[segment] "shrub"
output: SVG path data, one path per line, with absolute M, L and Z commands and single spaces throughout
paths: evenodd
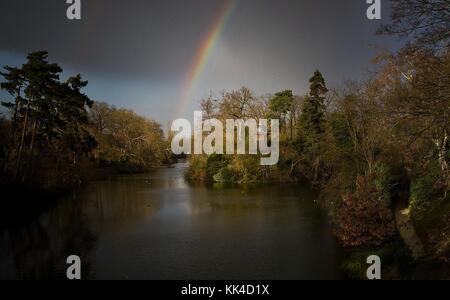
M 260 182 L 264 180 L 264 175 L 263 168 L 265 167 L 260 165 L 260 159 L 258 156 L 246 155 L 242 155 L 238 156 L 234 156 L 230 166 L 232 171 L 234 175 L 235 181 L 242 184 L 251 184 Z
M 229 162 L 229 160 L 223 155 L 215 154 L 211 154 L 213 155 L 208 156 L 206 166 L 206 180 L 208 181 L 212 181 L 214 180 L 214 176 L 220 172 L 220 171 L 228 166 Z
M 186 179 L 192 181 L 202 181 L 206 180 L 207 176 L 206 174 L 207 160 L 207 156 L 203 155 L 194 155 L 190 157 L 189 161 L 190 163 L 185 175 Z
M 214 182 L 219 183 L 230 183 L 234 182 L 234 177 L 232 171 L 227 167 L 223 167 L 225 168 L 220 169 L 218 173 L 213 176 L 213 178 Z
M 372 178 L 369 178 L 361 176 L 357 178 L 356 191 L 353 193 L 348 193 L 343 196 L 343 202 L 341 207 L 337 209 L 335 217 L 337 225 L 336 233 L 345 247 L 362 246 L 379 246 L 392 238 L 397 233 L 392 210 L 386 205 L 386 201 L 383 197 L 383 192 L 377 189 Z

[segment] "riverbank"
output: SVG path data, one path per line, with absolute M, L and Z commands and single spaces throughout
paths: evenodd
M 81 175 L 76 180 L 68 181 L 64 184 L 60 183 L 56 185 L 48 185 L 44 186 L 40 185 L 19 183 L 20 184 L 4 183 L 0 184 L 0 189 L 2 192 L 2 197 L 0 215 L 0 224 L 12 224 L 25 222 L 38 216 L 44 211 L 58 204 L 59 200 L 86 187 L 89 184 L 123 174 L 143 174 L 153 171 L 126 165 L 115 165 L 107 167 L 90 167 L 84 170 Z

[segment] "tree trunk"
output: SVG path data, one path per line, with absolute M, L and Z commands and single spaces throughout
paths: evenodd
M 448 163 L 446 158 L 447 154 L 447 151 L 448 137 L 446 133 L 443 138 L 434 140 L 434 142 L 438 149 L 439 163 L 442 171 L 445 173 L 448 169 L 449 168 Z
M 33 125 L 31 142 L 30 144 L 28 161 L 27 161 L 25 170 L 24 174 L 22 178 L 22 182 L 25 182 L 27 175 L 28 172 L 32 167 L 34 153 L 34 149 L 35 137 L 37 129 L 37 121 L 35 120 Z
M 23 148 L 26 132 L 28 125 L 28 118 L 30 105 L 30 101 L 29 99 L 26 108 L 26 110 L 24 124 L 22 132 L 21 140 L 19 146 L 18 155 L 15 168 L 13 179 L 13 182 L 16 182 L 19 171 L 22 158 Z
M 60 167 L 61 155 L 59 151 L 58 150 L 56 165 L 56 169 L 59 173 Z
M 12 120 L 11 136 L 12 142 L 14 138 L 15 137 L 15 133 L 17 124 L 17 116 L 19 105 L 20 97 L 21 93 L 19 92 L 16 98 L 14 110 L 14 112 Z
M 20 96 L 20 92 L 19 92 L 16 98 L 15 104 L 13 117 L 12 119 L 11 134 L 8 147 L 5 151 L 5 160 L 2 170 L 3 168 L 3 172 L 5 175 L 8 171 L 8 162 L 10 157 L 14 142 L 15 138 L 15 134 L 17 123 L 17 117 L 19 102 Z
M 447 196 L 447 192 L 449 187 L 450 178 L 450 174 L 449 163 L 447 160 L 447 153 L 450 149 L 449 148 L 449 140 L 447 132 L 445 132 L 443 137 L 434 141 L 436 145 L 438 148 L 439 163 L 442 171 L 444 180 L 446 185 L 446 191 L 445 196 Z
M 296 161 L 292 163 L 291 166 L 289 174 L 289 177 L 292 177 L 293 174 L 297 165 L 298 165 L 300 161 Z
M 316 157 L 314 160 L 314 168 L 313 166 L 314 170 L 314 183 L 317 183 L 319 178 L 319 173 L 320 161 L 320 157 Z
M 291 112 L 290 119 L 290 139 L 292 142 L 293 138 L 293 117 Z

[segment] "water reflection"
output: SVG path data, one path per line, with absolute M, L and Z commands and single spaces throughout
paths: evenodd
M 77 253 L 86 258 L 83 265 L 86 276 L 91 276 L 89 255 L 97 238 L 91 229 L 89 221 L 83 212 L 84 208 L 81 202 L 73 201 L 64 201 L 55 208 L 29 223 L 9 228 L 5 228 L 0 231 L 0 279 L 50 279 L 65 278 L 65 263 L 68 253 Z
M 322 279 L 339 278 L 337 250 L 324 214 L 315 205 L 313 191 L 295 186 L 269 186 L 244 189 L 225 187 L 188 186 L 183 178 L 184 164 L 172 169 L 165 168 L 151 174 L 119 177 L 90 185 L 81 192 L 62 200 L 58 205 L 30 223 L 15 227 L 0 229 L 0 279 L 18 279 L 65 278 L 65 260 L 68 255 L 76 254 L 82 258 L 82 275 L 87 279 Z

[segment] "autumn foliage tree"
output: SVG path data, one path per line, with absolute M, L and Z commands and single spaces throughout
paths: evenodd
M 391 208 L 387 206 L 382 194 L 368 177 L 359 176 L 357 180 L 356 192 L 343 194 L 343 205 L 337 210 L 336 219 L 338 225 L 336 232 L 344 246 L 350 247 L 371 246 L 379 246 L 388 241 L 396 234 L 396 227 L 393 214 Z
M 95 102 L 89 112 L 89 116 L 93 133 L 97 140 L 99 145 L 93 152 L 97 161 L 105 162 L 108 165 L 118 167 L 120 171 L 128 172 L 141 171 L 146 171 L 153 167 L 161 165 L 169 157 L 168 149 L 161 126 L 157 123 L 144 117 L 138 115 L 132 111 L 124 109 L 118 109 L 105 103 Z
M 410 46 L 417 49 L 429 48 L 438 51 L 449 47 L 450 35 L 450 12 L 449 8 L 450 4 L 450 0 L 391 0 L 391 22 L 383 26 L 379 29 L 379 34 L 385 34 L 396 35 L 410 39 Z

